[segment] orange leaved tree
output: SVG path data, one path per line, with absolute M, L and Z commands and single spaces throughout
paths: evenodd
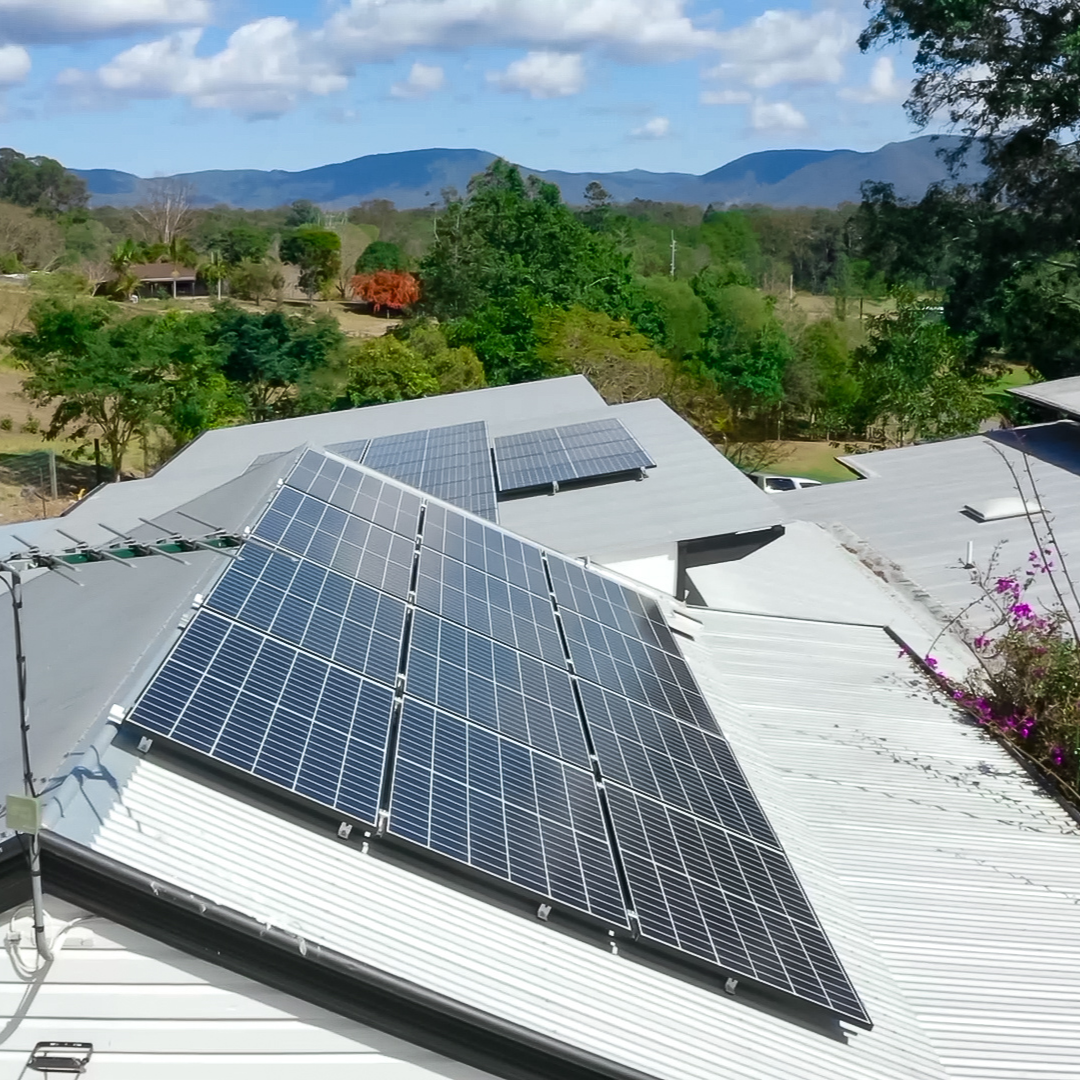
M 354 297 L 370 303 L 377 314 L 383 308 L 398 311 L 415 303 L 420 297 L 419 283 L 416 278 L 408 272 L 389 270 L 387 269 L 365 274 L 356 274 L 351 281 L 351 288 Z

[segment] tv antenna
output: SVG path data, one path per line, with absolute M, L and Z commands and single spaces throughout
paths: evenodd
M 41 864 L 41 808 L 40 795 L 32 768 L 27 686 L 27 662 L 24 645 L 22 620 L 23 598 L 23 575 L 34 570 L 49 571 L 80 588 L 84 583 L 71 575 L 80 573 L 80 565 L 95 562 L 116 562 L 134 570 L 139 560 L 156 556 L 189 565 L 181 556 L 189 552 L 212 551 L 233 559 L 242 541 L 239 536 L 184 515 L 213 531 L 203 536 L 187 536 L 149 519 L 138 518 L 143 524 L 162 531 L 159 538 L 152 541 L 138 539 L 104 524 L 99 526 L 119 539 L 110 544 L 94 546 L 58 528 L 53 531 L 73 543 L 73 547 L 57 552 L 47 552 L 14 534 L 13 538 L 25 549 L 0 560 L 0 580 L 11 598 L 23 789 L 23 795 L 9 794 L 6 801 L 6 823 L 8 828 L 26 838 L 30 866 L 34 943 L 41 960 L 47 964 L 53 960 L 53 951 L 46 934 Z

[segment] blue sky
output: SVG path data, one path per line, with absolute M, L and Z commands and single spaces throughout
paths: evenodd
M 741 0 L 718 5 L 704 0 L 240 0 L 0 0 L 0 142 L 30 154 L 47 154 L 77 168 L 112 167 L 146 176 L 214 168 L 300 169 L 368 154 L 434 146 L 479 147 L 538 169 L 704 172 L 756 149 L 797 147 L 869 149 L 915 134 L 901 107 L 911 79 L 910 66 L 898 49 L 861 56 L 854 43 L 867 15 L 857 0 L 773 6 Z

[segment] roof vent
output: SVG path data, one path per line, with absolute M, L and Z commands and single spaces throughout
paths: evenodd
M 965 505 L 964 512 L 980 522 L 994 521 L 1033 514 L 1038 514 L 1042 512 L 1042 508 L 1037 500 L 1025 500 L 1019 496 L 1012 496 L 1003 498 L 989 499 L 982 503 Z

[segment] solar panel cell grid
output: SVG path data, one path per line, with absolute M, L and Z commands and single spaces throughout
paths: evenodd
M 795 995 L 862 1022 L 869 1020 L 783 855 L 610 783 L 607 796 L 642 935 L 784 992 Z
M 536 893 L 625 928 L 628 924 L 595 787 L 590 774 L 407 697 L 402 714 L 389 819 L 391 833 Z
M 419 606 L 525 652 L 562 667 L 566 662 L 549 598 L 538 596 L 425 547 L 421 553 L 416 591 L 416 602 Z
M 588 768 L 590 762 L 566 667 L 554 667 L 418 609 L 413 617 L 406 685 L 409 694 L 565 760 Z
M 327 445 L 326 449 L 340 456 L 358 463 L 362 461 L 370 443 L 370 439 L 360 439 Z
M 209 612 L 200 611 L 132 714 L 134 722 L 254 775 L 373 823 L 375 819 L 391 718 L 391 690 Z
M 393 687 L 398 667 L 405 608 L 404 603 L 363 584 L 286 553 L 275 552 L 257 543 L 248 543 L 231 563 L 206 603 L 210 607 Z
M 655 464 L 619 420 L 606 419 L 501 437 L 495 440 L 496 471 L 499 491 L 508 492 L 650 468 Z
M 593 743 L 603 775 L 634 790 L 723 825 L 727 829 L 778 847 L 778 842 L 725 739 L 679 721 L 669 716 L 584 682 L 580 688 Z
M 253 531 L 255 537 L 300 555 L 349 577 L 356 577 L 374 587 L 403 598 L 409 593 L 416 533 L 405 535 L 382 528 L 363 518 L 286 487 L 281 489 L 270 507 Z M 389 506 L 393 500 L 381 500 L 377 506 Z M 395 518 L 401 518 L 399 502 Z M 418 526 L 419 509 L 417 505 L 416 522 Z

